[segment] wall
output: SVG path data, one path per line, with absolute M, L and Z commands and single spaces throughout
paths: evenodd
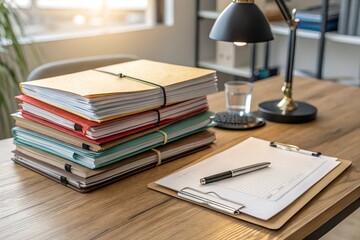
M 40 59 L 41 63 L 37 63 L 30 53 L 29 48 L 27 56 L 30 61 L 30 69 L 34 68 L 42 63 L 76 57 L 90 56 L 97 55 L 119 53 L 123 53 L 135 55 L 143 58 L 185 65 L 194 66 L 195 64 L 194 56 L 195 52 L 195 27 L 196 17 L 195 12 L 196 2 L 192 0 L 174 0 L 174 26 L 158 26 L 152 29 L 124 33 L 106 34 L 106 35 L 63 40 L 37 43 L 33 44 L 40 53 Z

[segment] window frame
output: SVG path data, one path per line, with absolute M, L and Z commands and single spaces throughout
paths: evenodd
M 120 26 L 104 26 L 94 29 L 86 29 L 79 31 L 48 32 L 40 33 L 42 34 L 20 36 L 21 43 L 42 42 L 62 40 L 68 39 L 97 36 L 107 34 L 111 34 L 127 32 L 146 30 L 154 28 L 160 26 L 166 26 L 173 25 L 174 21 L 173 22 L 173 0 L 148 0 L 148 6 L 145 12 L 145 19 L 144 23 L 136 24 L 132 24 Z M 29 11 L 36 14 L 36 8 L 34 12 L 34 7 L 36 3 L 36 0 L 31 0 L 32 4 L 30 8 L 20 11 Z M 172 11 L 172 12 L 167 13 L 167 11 Z

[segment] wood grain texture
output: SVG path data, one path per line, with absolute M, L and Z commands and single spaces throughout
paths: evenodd
M 217 140 L 210 148 L 125 179 L 119 182 L 87 194 L 80 194 L 16 164 L 10 160 L 13 147 L 11 139 L 0 141 L 0 239 L 154 239 L 302 239 L 346 207 L 360 196 L 360 92 L 359 88 L 342 86 L 327 82 L 296 77 L 294 89 L 294 99 L 314 104 L 318 109 L 318 120 L 303 124 L 284 124 L 267 122 L 265 127 L 248 131 L 235 131 L 216 129 Z M 336 179 L 279 230 L 273 231 L 247 223 L 187 202 L 147 189 L 146 185 L 198 159 L 203 159 L 222 151 L 242 141 L 250 136 L 298 145 L 305 149 L 322 152 L 323 154 L 353 161 L 352 166 Z M 255 84 L 252 109 L 256 109 L 257 104 L 262 101 L 281 98 L 282 77 L 277 77 L 270 80 L 259 81 Z M 211 111 L 224 111 L 225 107 L 223 92 L 209 97 Z

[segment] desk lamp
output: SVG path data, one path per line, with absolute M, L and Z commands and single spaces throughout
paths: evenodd
M 233 0 L 220 15 L 215 22 L 210 33 L 210 38 L 219 41 L 234 42 L 235 45 L 241 46 L 247 43 L 266 42 L 274 39 L 268 22 L 266 18 L 258 7 L 254 4 L 254 0 Z M 317 109 L 313 106 L 304 102 L 294 101 L 292 97 L 292 87 L 294 60 L 296 37 L 296 32 L 299 20 L 295 18 L 296 9 L 290 12 L 283 0 L 275 0 L 283 17 L 290 29 L 289 41 L 285 80 L 282 87 L 283 97 L 281 100 L 275 100 L 264 102 L 259 104 L 259 111 L 262 117 L 269 121 L 285 123 L 298 123 L 311 121 L 316 119 Z

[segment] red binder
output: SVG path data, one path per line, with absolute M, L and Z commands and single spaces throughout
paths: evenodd
M 199 103 L 204 102 L 205 99 L 205 104 L 200 104 L 198 108 L 191 109 L 190 111 L 183 111 L 176 117 L 170 117 L 163 120 L 160 114 L 170 109 L 175 110 L 179 104 L 183 105 L 188 101 L 176 104 L 157 109 L 156 111 L 159 112 L 158 119 L 154 123 L 143 125 L 138 125 L 134 122 L 135 129 L 127 130 L 103 138 L 93 139 L 86 136 L 86 132 L 90 127 L 105 126 L 109 124 L 117 123 L 121 124 L 121 121 L 144 115 L 150 112 L 155 112 L 152 110 L 107 121 L 99 123 L 90 121 L 81 117 L 30 97 L 25 95 L 15 97 L 19 100 L 25 102 L 61 117 L 69 120 L 75 123 L 74 128 L 72 129 L 62 126 L 55 122 L 50 121 L 42 117 L 23 110 L 21 110 L 22 116 L 27 119 L 34 121 L 62 132 L 72 135 L 96 144 L 102 144 L 139 132 L 152 128 L 175 122 L 182 119 L 199 113 L 208 110 L 206 98 L 193 99 L 188 102 L 191 103 L 199 101 Z

